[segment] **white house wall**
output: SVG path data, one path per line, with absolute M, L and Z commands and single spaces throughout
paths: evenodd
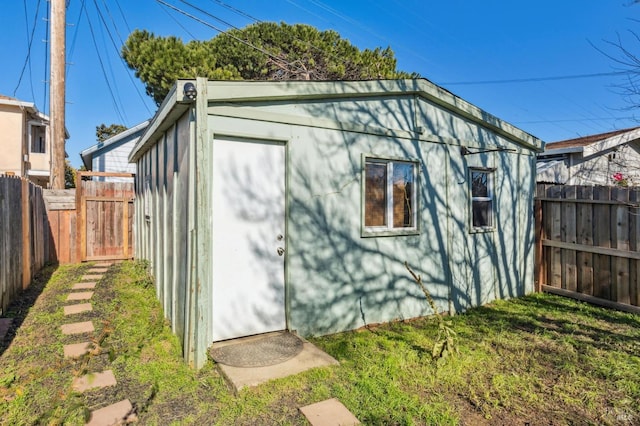
M 570 160 L 567 159 L 569 170 L 569 179 L 567 184 L 576 185 L 610 185 L 614 183 L 612 175 L 616 173 L 622 173 L 624 177 L 628 180 L 630 185 L 636 185 L 640 184 L 640 155 L 638 142 L 621 145 L 613 149 L 609 149 L 584 158 L 577 154 L 571 154 Z
M 128 157 L 138 138 L 136 138 L 120 145 L 108 148 L 94 155 L 92 159 L 92 170 L 99 172 L 136 173 L 136 165 L 128 162 Z M 122 178 L 108 178 L 112 181 L 122 180 Z

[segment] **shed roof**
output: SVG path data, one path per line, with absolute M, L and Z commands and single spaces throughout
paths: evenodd
M 544 144 L 541 140 L 522 130 L 492 115 L 446 90 L 425 79 L 407 80 L 330 81 L 208 81 L 207 88 L 208 101 L 232 103 L 241 102 L 320 100 L 355 98 L 388 97 L 412 95 L 424 98 L 458 115 L 475 122 L 492 131 L 505 136 L 526 148 L 539 152 L 543 150 Z M 129 159 L 134 163 L 154 143 L 156 136 L 167 128 L 171 122 L 189 108 L 191 101 L 182 93 L 186 83 L 197 83 L 193 80 L 178 80 L 161 105 L 146 131 L 133 149 Z

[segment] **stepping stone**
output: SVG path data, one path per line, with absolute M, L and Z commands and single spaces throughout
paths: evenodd
M 91 298 L 94 292 L 90 291 L 86 291 L 88 292 L 82 292 L 70 293 L 67 298 L 66 300 L 68 301 L 87 300 Z
M 108 387 L 109 386 L 115 386 L 117 383 L 112 370 L 105 370 L 104 372 L 98 373 L 91 373 L 74 379 L 72 385 L 73 390 L 81 393 L 91 389 Z
M 84 303 L 80 304 L 76 304 L 64 306 L 64 315 L 66 316 L 80 313 L 85 312 L 92 311 L 92 305 L 89 303 Z
M 341 402 L 334 398 L 300 408 L 300 410 L 311 424 L 313 426 L 319 426 L 356 425 L 361 423 L 358 420 Z
M 82 322 L 67 324 L 61 326 L 61 330 L 64 335 L 78 334 L 85 333 L 89 333 L 95 331 L 92 321 L 85 321 L 87 322 Z
M 101 274 L 86 274 L 81 277 L 81 281 L 98 281 L 103 278 L 103 275 Z
M 92 411 L 90 420 L 85 426 L 108 426 L 133 422 L 137 420 L 136 414 L 132 412 L 133 408 L 129 400 L 127 399 L 98 410 Z
M 113 264 L 113 262 L 97 262 L 99 263 L 94 263 L 92 267 L 99 267 L 108 268 L 112 266 Z
M 84 282 L 80 283 L 77 283 L 72 286 L 72 290 L 90 290 L 95 288 L 97 283 L 95 282 Z
M 0 342 L 4 339 L 8 332 L 12 324 L 13 320 L 13 318 L 0 318 Z
M 65 345 L 63 346 L 64 356 L 66 358 L 77 358 L 82 356 L 88 352 L 91 348 L 91 342 L 83 342 L 81 343 Z

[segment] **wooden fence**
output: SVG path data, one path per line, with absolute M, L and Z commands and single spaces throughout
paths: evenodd
M 554 186 L 538 184 L 535 204 L 536 216 L 536 278 L 538 289 L 632 312 L 640 313 L 640 188 L 632 188 L 597 186 Z
M 27 287 L 34 276 L 52 256 L 50 243 L 51 235 L 44 202 L 42 188 L 20 177 L 0 176 L 0 317 L 4 314 L 10 303 L 20 291 Z
M 76 189 L 67 189 L 65 190 L 44 190 L 44 195 L 51 232 L 51 238 L 52 256 L 49 260 L 63 264 L 75 263 L 80 262 L 79 251 L 77 241 L 77 224 L 76 193 Z

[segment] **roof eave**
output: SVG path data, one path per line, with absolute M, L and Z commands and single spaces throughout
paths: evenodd
M 270 101 L 287 98 L 294 98 L 299 100 L 316 99 L 331 99 L 359 96 L 376 97 L 396 94 L 405 95 L 418 95 L 447 109 L 494 131 L 529 149 L 539 152 L 544 151 L 544 142 L 530 134 L 492 115 L 426 79 L 408 79 L 404 80 L 330 81 L 306 82 L 293 81 L 281 82 L 253 82 L 249 84 L 242 81 L 208 81 L 209 100 L 213 102 Z
M 183 103 L 182 95 L 178 100 L 178 88 L 182 89 L 185 83 L 190 81 L 195 83 L 195 80 L 179 80 L 172 88 L 158 109 L 155 115 L 148 124 L 146 129 L 132 150 L 129 156 L 128 161 L 132 163 L 136 162 L 153 143 L 157 136 L 165 130 L 166 126 L 165 121 L 172 116 L 180 115 L 189 108 L 189 104 Z

